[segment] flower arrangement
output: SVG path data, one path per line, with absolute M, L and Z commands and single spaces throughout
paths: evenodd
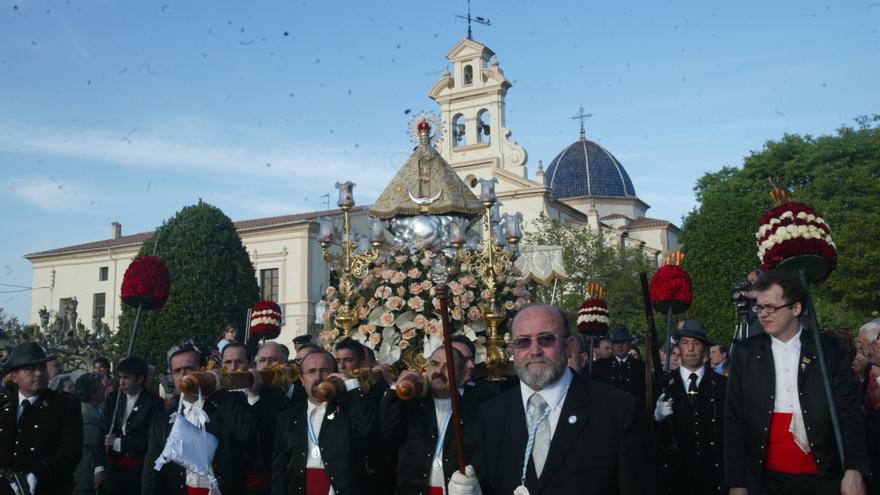
M 273 339 L 280 335 L 282 318 L 281 309 L 277 303 L 269 300 L 263 300 L 256 302 L 252 309 L 250 333 L 258 338 Z
M 772 269 L 785 260 L 796 256 L 809 255 L 819 255 L 828 262 L 828 270 L 818 281 L 824 281 L 836 267 L 837 252 L 835 244 L 832 239 L 830 228 L 820 214 L 804 203 L 786 202 L 767 211 L 760 220 L 759 228 L 755 235 L 758 249 L 758 256 L 762 263 L 764 269 Z
M 577 325 L 577 329 L 584 334 L 596 336 L 601 336 L 606 334 L 609 330 L 610 320 L 607 302 L 597 297 L 584 301 L 578 314 Z
M 658 312 L 667 313 L 670 309 L 674 313 L 681 313 L 685 311 L 691 306 L 693 297 L 691 277 L 680 265 L 683 256 L 680 252 L 676 252 L 667 257 L 666 264 L 655 272 L 650 281 L 650 296 L 652 305 Z
M 158 256 L 143 256 L 133 260 L 126 270 L 121 287 L 121 299 L 130 306 L 137 307 L 142 303 L 144 309 L 151 310 L 161 308 L 166 302 L 169 295 L 171 280 L 169 271 L 166 265 Z
M 402 353 L 413 347 L 420 348 L 425 356 L 442 344 L 442 325 L 437 310 L 439 305 L 429 273 L 435 253 L 431 251 L 420 251 L 413 254 L 401 250 L 395 246 L 389 254 L 377 261 L 367 276 L 360 280 L 351 303 L 358 319 L 352 330 L 352 338 L 375 350 L 379 361 L 385 365 L 399 361 Z M 488 302 L 489 292 L 478 279 L 469 273 L 463 265 L 451 263 L 448 302 L 451 332 L 463 334 L 475 342 L 477 348 L 476 363 L 485 359 L 485 334 L 487 327 L 479 307 Z M 526 304 L 527 293 L 523 282 L 514 272 L 499 287 L 495 301 L 511 314 Z M 320 335 L 323 345 L 328 348 L 333 347 L 341 332 L 334 324 L 334 319 L 343 302 L 337 288 L 330 286 L 326 291 L 324 300 L 328 307 L 324 314 L 324 329 Z

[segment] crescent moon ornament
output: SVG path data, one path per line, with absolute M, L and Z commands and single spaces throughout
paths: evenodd
M 425 205 L 429 205 L 435 202 L 441 197 L 442 193 L 442 188 L 436 195 L 430 198 L 420 197 L 416 197 L 410 192 L 408 192 L 409 198 L 416 204 L 421 206 Z

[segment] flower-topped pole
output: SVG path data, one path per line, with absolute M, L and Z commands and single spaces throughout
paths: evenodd
M 487 352 L 486 361 L 489 380 L 500 381 L 505 379 L 504 370 L 510 357 L 504 341 L 498 334 L 498 326 L 506 317 L 507 311 L 496 303 L 497 282 L 505 278 L 518 253 L 517 246 L 522 237 L 521 226 L 522 214 L 506 215 L 502 223 L 492 219 L 498 216 L 498 204 L 495 189 L 497 178 L 479 180 L 481 187 L 480 201 L 484 207 L 483 222 L 483 236 L 479 249 L 475 251 L 459 251 L 458 256 L 464 266 L 470 273 L 484 282 L 488 292 L 487 302 L 480 308 L 483 316 L 489 327 L 489 333 L 486 343 Z M 502 245 L 504 240 L 510 248 L 506 251 Z M 498 238 L 499 233 L 505 237 Z
M 339 272 L 339 290 L 342 296 L 343 306 L 336 311 L 335 324 L 343 330 L 343 338 L 349 337 L 353 326 L 358 319 L 357 312 L 352 307 L 352 300 L 355 290 L 353 278 L 362 279 L 368 274 L 371 264 L 378 259 L 380 246 L 384 237 L 384 224 L 376 219 L 371 227 L 371 249 L 363 253 L 355 253 L 358 243 L 352 240 L 350 210 L 354 207 L 353 188 L 356 185 L 349 181 L 338 183 L 334 185 L 339 191 L 339 198 L 337 204 L 343 212 L 343 226 L 340 255 L 335 255 L 329 251 L 336 238 L 336 234 L 332 218 L 322 218 L 319 222 L 319 239 L 323 252 L 323 258 Z
M 681 252 L 675 251 L 667 257 L 664 266 L 657 270 L 651 279 L 650 286 L 650 292 L 651 304 L 658 312 L 665 313 L 667 317 L 667 348 L 671 350 L 674 329 L 672 319 L 673 315 L 685 312 L 691 305 L 693 297 L 691 280 L 689 275 L 680 265 L 684 256 Z M 668 372 L 671 364 L 671 352 L 668 352 L 664 370 Z
M 610 320 L 607 302 L 603 300 L 605 294 L 605 290 L 599 283 L 593 282 L 588 285 L 587 292 L 587 299 L 582 303 L 581 308 L 578 314 L 577 325 L 577 329 L 583 334 L 588 334 L 590 337 L 590 352 L 589 373 L 591 377 L 593 361 L 592 349 L 594 348 L 595 338 L 607 334 L 610 326 Z
M 777 181 L 770 179 L 773 188 L 771 195 L 776 205 L 762 216 L 756 236 L 758 255 L 765 269 L 785 269 L 799 272 L 802 283 L 807 291 L 806 300 L 802 302 L 809 319 L 829 410 L 830 417 L 841 463 L 844 463 L 843 439 L 822 343 L 819 335 L 820 329 L 816 312 L 809 290 L 809 281 L 818 284 L 824 282 L 836 268 L 837 254 L 830 228 L 822 216 L 809 205 L 791 201 L 788 191 Z

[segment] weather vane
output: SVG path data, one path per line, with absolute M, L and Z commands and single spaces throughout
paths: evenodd
M 580 120 L 580 138 L 585 140 L 585 130 L 584 123 L 585 119 L 592 117 L 594 114 L 584 113 L 584 109 L 581 104 L 578 114 L 569 118 L 573 120 Z
M 491 26 L 490 19 L 477 16 L 472 17 L 470 6 L 471 2 L 472 1 L 468 0 L 468 11 L 467 16 L 457 15 L 455 17 L 466 20 L 468 24 L 468 31 L 467 38 L 472 41 L 472 21 L 486 26 Z

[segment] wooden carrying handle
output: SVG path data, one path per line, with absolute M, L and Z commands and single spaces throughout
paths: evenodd
M 329 376 L 323 381 L 318 384 L 315 389 L 315 399 L 321 402 L 327 402 L 340 401 L 344 399 L 346 391 L 346 387 L 344 381 L 337 377 L 333 376 Z
M 217 389 L 216 377 L 219 372 L 223 388 L 232 389 L 248 388 L 253 384 L 254 378 L 250 371 L 239 371 L 229 372 L 212 370 L 193 373 L 184 377 L 180 385 L 180 390 L 182 394 L 192 395 L 197 393 L 200 387 L 203 395 L 208 396 Z M 284 388 L 294 381 L 300 379 L 300 370 L 298 365 L 279 365 L 259 372 L 264 385 L 273 387 Z
M 427 375 L 422 374 L 417 377 L 415 377 L 408 375 L 399 381 L 395 391 L 398 398 L 404 400 L 420 399 L 425 397 L 429 388 Z

